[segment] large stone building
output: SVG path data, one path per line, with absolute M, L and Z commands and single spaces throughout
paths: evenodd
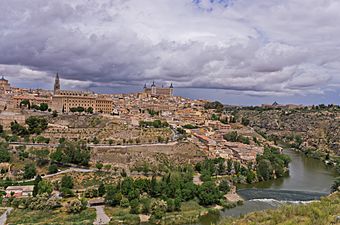
M 72 108 L 82 107 L 86 110 L 92 108 L 94 112 L 105 113 L 109 114 L 113 112 L 113 100 L 110 96 L 104 95 L 95 94 L 91 92 L 81 91 L 77 91 L 61 90 L 59 76 L 57 73 L 55 80 L 54 88 L 53 92 L 54 94 L 52 98 L 52 109 L 61 112 L 70 112 Z
M 154 81 L 151 86 L 152 87 L 147 87 L 145 83 L 144 89 L 144 93 L 146 93 L 152 96 L 173 96 L 173 87 L 172 83 L 169 87 L 158 87 L 154 84 L 156 83 Z
M 0 93 L 2 94 L 6 94 L 11 92 L 11 87 L 9 82 L 2 76 L 2 78 L 0 80 Z

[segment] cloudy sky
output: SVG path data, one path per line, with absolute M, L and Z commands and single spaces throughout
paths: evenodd
M 178 94 L 193 98 L 216 99 L 232 104 L 257 104 L 270 102 L 315 104 L 320 103 L 340 103 L 340 0 L 133 0 L 10 0 L 0 0 L 0 71 L 14 86 L 52 89 L 54 75 L 58 71 L 62 78 L 62 87 L 66 89 L 88 89 L 100 92 L 127 92 L 141 90 L 142 86 L 155 80 L 157 84 L 169 85 L 172 81 Z

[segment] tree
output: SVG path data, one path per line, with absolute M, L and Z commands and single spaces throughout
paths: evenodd
M 106 189 L 105 191 L 105 186 L 103 182 L 101 182 L 98 188 L 98 195 L 101 197 L 105 195 Z
M 120 204 L 121 201 L 123 197 L 121 193 L 117 191 L 116 187 L 112 186 L 114 185 L 109 185 L 108 187 L 107 185 L 105 199 L 106 204 L 107 204 L 114 207 Z
M 230 159 L 228 159 L 227 162 L 227 172 L 230 174 L 232 170 L 233 166 L 233 161 Z
M 332 186 L 331 187 L 331 191 L 332 193 L 340 190 L 340 177 L 336 177 L 338 178 L 335 178 L 335 180 Z
M 50 195 L 52 193 L 53 189 L 52 184 L 50 182 L 43 180 L 39 182 L 38 185 L 38 194 L 41 194 L 46 193 Z
M 37 175 L 34 181 L 33 196 L 34 197 L 38 194 L 39 188 L 38 186 L 39 182 L 43 181 L 42 180 L 41 176 L 39 175 Z
M 34 134 L 39 134 L 46 129 L 47 129 L 48 125 L 48 123 L 46 119 L 41 117 L 35 116 L 30 116 L 30 117 L 26 119 L 26 123 L 29 127 L 28 129 L 29 133 Z
M 29 179 L 34 178 L 34 177 L 36 174 L 36 168 L 34 164 L 26 164 L 24 168 L 24 173 L 23 178 L 25 179 Z
M 88 107 L 90 108 L 87 108 L 86 112 L 90 114 L 91 114 L 95 111 L 94 110 L 92 107 Z
M 61 180 L 61 187 L 63 188 L 67 188 L 72 189 L 74 185 L 73 182 L 73 178 L 71 176 L 65 175 L 64 175 Z
M 2 134 L 4 132 L 3 125 L 0 124 L 0 134 Z
M 86 209 L 87 205 L 87 202 L 83 199 L 76 199 L 72 201 L 66 205 L 66 209 L 68 213 L 78 214 L 79 213 L 85 209 Z
M 204 206 L 207 206 L 215 204 L 219 202 L 219 200 L 222 196 L 221 192 L 219 191 L 214 182 L 210 181 L 206 182 L 204 182 L 198 189 L 198 194 L 197 196 L 199 200 L 199 203 Z
M 11 122 L 11 130 L 12 134 L 18 135 L 22 137 L 27 136 L 29 133 L 26 128 L 18 123 L 16 122 L 18 121 L 13 121 L 15 122 Z
M 40 111 L 44 111 L 48 110 L 48 104 L 46 103 L 41 103 L 39 107 Z
M 25 99 L 20 102 L 20 107 L 24 106 L 29 108 L 27 109 L 30 109 L 30 104 L 29 100 Z
M 247 183 L 252 184 L 255 179 L 255 174 L 252 170 L 248 170 L 246 177 L 246 179 Z
M 134 200 L 130 201 L 130 213 L 133 214 L 139 214 L 140 212 L 140 206 L 139 208 L 140 203 L 139 203 L 138 199 L 132 199 Z
M 268 180 L 272 178 L 273 171 L 272 166 L 270 161 L 266 159 L 261 159 L 263 160 L 260 160 L 257 166 L 257 173 L 260 179 L 261 178 L 263 180 Z
M 103 168 L 103 164 L 99 162 L 96 163 L 96 167 L 99 171 L 100 170 Z
M 244 117 L 242 117 L 241 124 L 245 126 L 248 126 L 250 122 L 250 120 Z
M 50 164 L 48 168 L 48 172 L 49 174 L 53 174 L 58 172 L 58 166 L 55 164 Z
M 220 183 L 218 187 L 221 192 L 225 194 L 227 194 L 230 190 L 229 182 L 227 180 L 223 179 Z
M 53 118 L 54 117 L 57 117 L 58 115 L 58 113 L 55 109 L 52 113 Z
M 10 152 L 8 150 L 8 144 L 4 142 L 0 142 L 0 163 L 5 162 L 9 162 L 11 158 Z
M 238 135 L 237 131 L 232 131 L 230 132 L 229 132 L 223 136 L 224 139 L 231 142 L 236 142 L 237 140 Z

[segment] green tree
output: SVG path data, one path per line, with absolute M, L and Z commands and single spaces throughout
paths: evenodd
M 22 137 L 27 136 L 29 134 L 26 128 L 18 123 L 16 122 L 18 121 L 13 121 L 15 122 L 11 122 L 11 130 L 12 134 L 18 135 Z
M 48 109 L 48 104 L 46 103 L 41 103 L 39 107 L 40 111 L 47 111 Z
M 52 184 L 50 182 L 43 180 L 39 182 L 38 185 L 38 194 L 41 194 L 46 193 L 50 195 L 52 193 L 53 189 Z
M 23 178 L 25 179 L 29 179 L 34 178 L 34 177 L 36 174 L 36 168 L 34 164 L 26 164 L 24 168 L 24 173 Z
M 263 180 L 268 180 L 272 178 L 273 170 L 272 166 L 270 161 L 266 159 L 263 159 L 259 161 L 257 165 L 257 173 L 260 179 Z
M 9 162 L 11 158 L 10 152 L 8 150 L 8 144 L 4 142 L 0 142 L 0 163 L 7 162 Z
M 49 174 L 53 174 L 58 172 L 58 166 L 55 164 L 50 164 L 48 168 L 48 172 Z
M 207 206 L 212 205 L 218 203 L 220 199 L 222 196 L 221 192 L 219 191 L 214 182 L 210 181 L 206 182 L 205 182 L 198 188 L 198 192 L 197 196 L 201 205 Z
M 106 191 L 105 186 L 103 182 L 101 182 L 98 188 L 98 195 L 102 197 L 103 196 L 104 196 Z
M 46 129 L 47 129 L 48 125 L 48 123 L 46 119 L 42 117 L 34 116 L 30 116 L 30 117 L 26 119 L 26 123 L 29 127 L 28 129 L 29 133 L 34 134 L 39 134 Z
M 96 167 L 99 171 L 100 170 L 103 168 L 103 164 L 99 162 L 96 163 Z
M 34 197 L 38 194 L 39 190 L 39 186 L 38 185 L 40 181 L 41 183 L 42 179 L 40 175 L 37 175 L 34 181 L 33 196 Z
M 139 214 L 140 212 L 140 204 L 138 199 L 132 199 L 134 200 L 130 201 L 130 213 L 133 214 Z
M 236 142 L 238 137 L 238 135 L 237 131 L 232 131 L 230 132 L 229 132 L 223 136 L 224 139 L 231 142 Z
M 63 188 L 67 188 L 72 189 L 74 185 L 73 182 L 73 178 L 71 176 L 65 175 L 64 175 L 61 180 L 61 187 Z
M 92 114 L 94 111 L 95 110 L 91 107 L 90 107 L 88 108 L 87 108 L 86 112 Z
M 225 179 L 223 179 L 220 183 L 218 187 L 221 192 L 225 194 L 227 194 L 230 190 L 229 182 Z

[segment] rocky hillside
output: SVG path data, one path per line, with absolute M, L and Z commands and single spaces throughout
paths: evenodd
M 241 121 L 244 118 L 249 119 L 249 125 L 261 134 L 274 141 L 281 141 L 294 147 L 309 151 L 313 151 L 315 150 L 340 156 L 340 112 L 337 108 L 332 110 L 326 109 L 320 109 L 316 110 L 308 109 L 293 110 L 285 109 L 266 110 L 246 109 L 240 109 L 233 112 L 237 119 Z

